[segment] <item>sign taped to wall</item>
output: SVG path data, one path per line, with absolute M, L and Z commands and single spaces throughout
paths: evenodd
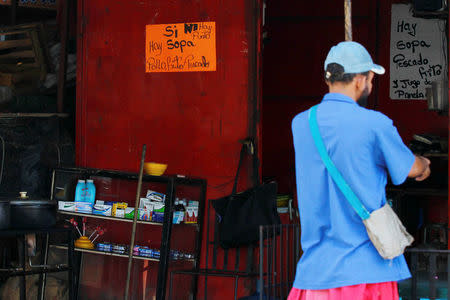
M 164 24 L 146 25 L 146 43 L 145 47 L 146 59 L 146 72 L 182 72 L 205 71 L 216 71 L 216 47 L 215 22 L 197 22 L 195 23 L 186 23 Z
M 447 58 L 445 31 L 445 20 L 414 18 L 412 12 L 412 7 L 408 4 L 392 4 L 391 31 L 390 60 L 390 99 L 396 99 L 413 100 L 426 98 L 426 88 L 431 86 L 431 82 L 442 80 L 447 72 Z

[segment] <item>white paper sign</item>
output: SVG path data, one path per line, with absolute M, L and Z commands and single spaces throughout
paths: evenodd
M 446 65 L 445 24 L 444 20 L 415 18 L 412 15 L 412 10 L 411 5 L 405 4 L 392 4 L 390 58 L 390 99 L 425 99 L 426 95 L 425 88 L 431 86 L 431 82 L 442 79 L 445 75 L 447 66 Z

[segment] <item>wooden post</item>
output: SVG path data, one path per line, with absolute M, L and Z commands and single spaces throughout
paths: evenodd
M 344 0 L 345 20 L 345 40 L 347 41 L 351 41 L 352 39 L 352 27 L 351 18 L 352 4 L 351 0 Z
M 10 25 L 16 25 L 17 17 L 17 4 L 18 0 L 11 0 L 10 9 Z
M 137 220 L 139 214 L 139 210 L 142 185 L 143 172 L 143 168 L 145 160 L 146 148 L 146 144 L 144 144 L 142 148 L 142 152 L 139 171 L 138 179 L 138 183 L 136 195 L 135 208 L 133 220 L 131 239 L 129 248 L 128 259 L 127 276 L 126 280 L 124 300 L 129 300 L 129 291 L 131 272 L 132 263 L 133 255 L 133 248 L 134 248 L 136 228 Z

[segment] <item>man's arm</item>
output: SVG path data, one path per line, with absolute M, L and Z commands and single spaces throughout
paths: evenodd
M 413 165 L 408 175 L 409 178 L 415 178 L 416 181 L 422 181 L 429 177 L 431 172 L 430 167 L 430 160 L 422 156 L 418 156 L 416 155 L 414 164 Z

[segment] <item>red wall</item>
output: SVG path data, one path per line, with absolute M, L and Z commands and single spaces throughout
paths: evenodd
M 290 127 L 292 118 L 300 112 L 319 102 L 327 89 L 323 79 L 323 63 L 330 47 L 344 39 L 343 6 L 340 1 L 331 1 L 325 6 L 315 2 L 296 2 L 282 0 L 268 2 L 267 20 L 266 24 L 267 38 L 264 44 L 263 57 L 263 122 L 262 126 L 263 138 L 263 175 L 277 178 L 281 192 L 295 194 L 295 182 L 294 157 Z M 375 77 L 376 88 L 370 98 L 371 106 L 392 118 L 400 133 L 406 143 L 410 141 L 414 133 L 432 133 L 447 137 L 448 117 L 427 110 L 426 101 L 393 101 L 389 99 L 389 59 L 391 6 L 394 1 L 367 1 L 353 1 L 353 39 L 365 45 L 376 62 L 384 66 L 387 71 L 385 75 Z
M 240 146 L 238 140 L 243 139 L 251 133 L 251 109 L 255 96 L 254 60 L 256 51 L 252 38 L 255 27 L 253 21 L 254 1 L 231 0 L 227 1 L 209 1 L 161 0 L 129 1 L 79 1 L 78 14 L 79 25 L 77 91 L 78 95 L 77 116 L 77 160 L 79 165 L 89 167 L 138 171 L 142 145 L 147 144 L 146 160 L 168 163 L 167 173 L 200 177 L 208 179 L 208 199 L 215 198 L 231 192 L 231 181 L 236 170 Z M 145 25 L 201 21 L 216 21 L 217 72 L 156 73 L 145 73 Z M 84 287 L 88 296 L 96 299 L 99 288 L 110 289 L 110 294 L 122 295 L 123 285 L 116 283 L 125 280 L 126 274 L 116 273 L 118 260 L 102 266 L 109 277 L 95 287 Z M 210 299 L 229 298 L 232 291 L 220 287 L 227 281 L 210 279 Z M 85 264 L 86 273 L 100 266 Z M 234 286 L 231 280 L 227 287 Z
M 323 79 L 323 63 L 330 47 L 344 39 L 344 12 L 343 3 L 338 1 L 330 2 L 325 6 L 317 2 L 295 2 L 285 1 L 268 1 L 267 18 L 265 29 L 267 33 L 263 51 L 263 121 L 262 125 L 263 139 L 263 176 L 276 176 L 281 192 L 295 194 L 295 178 L 294 157 L 291 132 L 291 122 L 294 116 L 300 112 L 319 102 L 327 89 Z M 373 34 L 376 30 L 376 3 L 372 1 L 354 1 L 353 6 L 353 39 L 365 45 L 373 54 L 376 44 Z

